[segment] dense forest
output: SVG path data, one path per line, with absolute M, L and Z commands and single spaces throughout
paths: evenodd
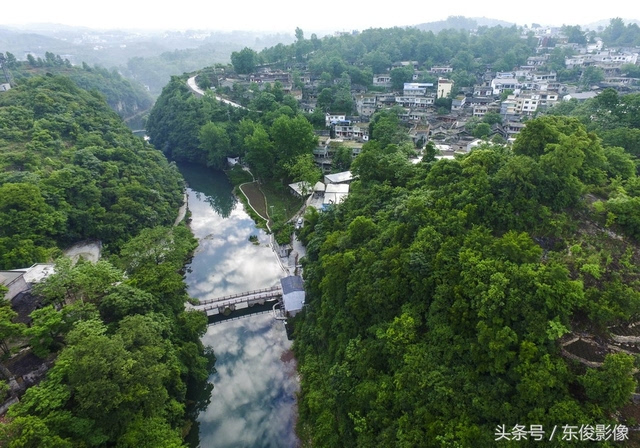
M 205 314 L 185 311 L 187 297 L 182 267 L 198 243 L 184 223 L 170 228 L 182 203 L 183 179 L 174 165 L 170 165 L 161 153 L 132 134 L 99 93 L 82 90 L 68 77 L 50 75 L 22 80 L 18 86 L 0 95 L 0 269 L 14 269 L 49 260 L 60 254 L 60 248 L 79 240 L 100 239 L 106 250 L 98 263 L 80 261 L 76 264 L 63 257 L 56 262 L 55 273 L 33 287 L 33 297 L 40 305 L 26 318 L 16 321 L 17 314 L 6 301 L 0 309 L 0 345 L 5 356 L 25 349 L 49 364 L 56 360 L 43 382 L 26 390 L 0 425 L 0 444 L 9 447 L 70 447 L 74 446 L 181 447 L 199 410 L 208 403 L 211 386 L 207 382 L 216 358 L 199 342 L 207 327 Z M 10 389 L 3 380 L 0 393 L 6 399 Z M 4 381 L 11 379 L 4 365 L 1 370 Z
M 16 313 L 2 312 L 2 342 L 26 345 L 38 356 L 49 360 L 55 357 L 55 363 L 41 383 L 28 389 L 19 402 L 10 408 L 6 422 L 0 426 L 0 439 L 7 447 L 94 447 L 115 446 L 135 448 L 143 446 L 173 448 L 184 446 L 183 439 L 189 432 L 197 414 L 208 402 L 212 385 L 207 383 L 215 359 L 212 352 L 205 350 L 200 340 L 208 324 L 203 313 L 185 311 L 184 302 L 188 299 L 181 271 L 186 259 L 197 243 L 185 225 L 171 228 L 161 227 L 148 228 L 126 243 L 117 257 L 94 264 L 81 261 L 73 267 L 68 259 L 60 259 L 56 265 L 56 273 L 35 288 L 44 306 L 32 312 L 30 325 L 8 323 Z
M 310 211 L 302 234 L 308 249 L 304 271 L 308 297 L 306 311 L 297 319 L 295 347 L 302 379 L 299 430 L 308 446 L 494 446 L 496 426 L 531 425 L 602 424 L 614 422 L 614 413 L 627 403 L 635 390 L 634 357 L 622 352 L 607 355 L 601 369 L 591 369 L 560 356 L 560 339 L 571 332 L 605 334 L 608 326 L 632 319 L 640 310 L 637 238 L 640 234 L 636 166 L 632 157 L 618 148 L 607 147 L 574 118 L 546 117 L 530 121 L 511 149 L 490 145 L 453 160 L 425 160 L 414 167 L 390 144 L 370 143 L 351 168 L 360 178 L 352 184 L 351 195 L 341 206 L 320 215 Z
M 580 104 L 574 100 L 559 104 L 550 110 L 549 114 L 560 116 L 563 115 L 575 117 L 590 131 L 596 132 L 605 145 L 624 148 L 626 152 L 636 157 L 640 156 L 640 94 L 619 95 L 614 89 L 605 89 L 596 97 Z
M 171 224 L 182 201 L 182 179 L 176 168 L 168 164 L 162 154 L 132 134 L 115 113 L 109 109 L 101 95 L 80 89 L 69 78 L 61 76 L 47 76 L 27 79 L 18 87 L 0 95 L 0 269 L 11 269 L 24 267 L 58 254 L 60 248 L 85 239 L 101 239 L 107 252 L 116 252 L 122 244 L 146 227 Z
M 167 157 L 173 160 L 200 163 L 220 170 L 227 166 L 226 156 L 242 156 L 251 166 L 258 177 L 265 180 L 281 179 L 300 180 L 300 171 L 314 163 L 309 158 L 318 141 L 310 123 L 300 111 L 296 100 L 290 95 L 285 95 L 280 84 L 269 86 L 263 90 L 255 89 L 246 109 L 230 106 L 218 101 L 210 94 L 198 98 L 187 86 L 185 77 L 173 77 L 171 81 L 163 90 L 149 116 L 147 124 L 147 131 L 154 146 L 163 151 Z
M 50 52 L 46 52 L 44 58 L 36 58 L 29 54 L 26 61 L 18 61 L 12 53 L 7 52 L 5 58 L 5 67 L 9 72 L 13 82 L 19 84 L 24 80 L 32 77 L 43 76 L 47 74 L 62 75 L 70 78 L 81 88 L 88 91 L 95 90 L 104 95 L 109 106 L 119 114 L 124 120 L 146 111 L 152 106 L 153 100 L 151 96 L 140 83 L 126 79 L 115 70 L 110 71 L 100 66 L 91 67 L 85 63 L 79 66 L 72 66 L 70 62 Z

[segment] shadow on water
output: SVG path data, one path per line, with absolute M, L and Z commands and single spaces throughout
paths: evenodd
M 198 198 L 210 204 L 214 211 L 224 218 L 229 217 L 236 203 L 236 198 L 232 195 L 233 188 L 231 184 L 224 173 L 200 165 L 185 163 L 179 163 L 178 167 L 190 188 L 195 191 Z

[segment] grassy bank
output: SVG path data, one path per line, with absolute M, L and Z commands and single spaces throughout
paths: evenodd
M 271 182 L 263 184 L 253 183 L 251 174 L 237 166 L 225 172 L 236 189 L 236 194 L 244 205 L 247 212 L 260 228 L 266 229 L 265 221 L 260 215 L 270 218 L 270 225 L 275 235 L 277 241 L 281 244 L 287 243 L 293 230 L 293 225 L 287 222 L 294 217 L 303 205 L 303 200 L 291 194 L 288 187 L 276 182 Z M 239 185 L 243 185 L 241 191 Z

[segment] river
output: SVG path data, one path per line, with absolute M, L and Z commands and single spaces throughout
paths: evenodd
M 271 314 L 261 314 L 211 325 L 203 339 L 204 344 L 213 347 L 216 355 L 216 372 L 208 380 L 214 384 L 210 406 L 198 416 L 200 447 L 233 448 L 243 447 L 270 448 L 287 448 L 299 445 L 294 431 L 296 411 L 295 395 L 298 390 L 297 375 L 283 323 L 275 320 Z M 193 165 L 181 164 L 180 169 L 189 186 L 187 190 L 192 231 L 200 243 L 187 270 L 186 279 L 189 294 L 198 299 L 212 298 L 276 285 L 283 274 L 275 255 L 268 245 L 269 237 L 255 225 L 232 194 L 232 187 L 223 173 Z M 248 240 L 251 234 L 259 237 L 257 246 Z

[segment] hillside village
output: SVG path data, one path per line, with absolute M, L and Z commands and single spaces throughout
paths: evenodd
M 332 172 L 332 156 L 337 146 L 346 146 L 352 150 L 352 157 L 357 156 L 369 138 L 369 121 L 376 111 L 395 108 L 411 140 L 418 150 L 431 141 L 440 152 L 439 157 L 451 157 L 456 153 L 465 153 L 484 141 L 495 143 L 511 143 L 529 119 L 563 102 L 582 102 L 597 95 L 602 89 L 613 88 L 622 94 L 640 91 L 636 70 L 628 70 L 638 66 L 638 48 L 606 47 L 600 37 L 594 37 L 586 44 L 571 43 L 559 27 L 538 27 L 522 30 L 522 39 L 537 38 L 536 54 L 530 54 L 525 63 L 507 71 L 495 71 L 489 65 L 479 66 L 475 73 L 474 86 L 458 87 L 454 80 L 456 72 L 452 65 L 420 66 L 417 61 L 395 61 L 385 72 L 374 74 L 370 87 L 350 83 L 352 111 L 320 110 L 324 115 L 324 129 L 317 129 L 320 145 L 314 152 L 317 165 L 326 173 Z M 276 69 L 272 64 L 257 67 L 252 73 L 245 75 L 218 72 L 214 82 L 220 91 L 238 99 L 249 99 L 252 85 L 263 89 L 274 84 L 298 100 L 301 108 L 307 114 L 319 114 L 318 101 L 324 80 L 312 75 L 304 64 L 292 65 L 289 70 Z M 402 89 L 394 88 L 394 69 L 403 69 L 412 78 L 402 83 Z M 564 62 L 564 77 L 573 73 L 574 79 L 563 80 L 553 68 L 561 57 Z M 334 78 L 334 85 L 342 81 Z M 294 80 L 294 73 L 301 75 Z

